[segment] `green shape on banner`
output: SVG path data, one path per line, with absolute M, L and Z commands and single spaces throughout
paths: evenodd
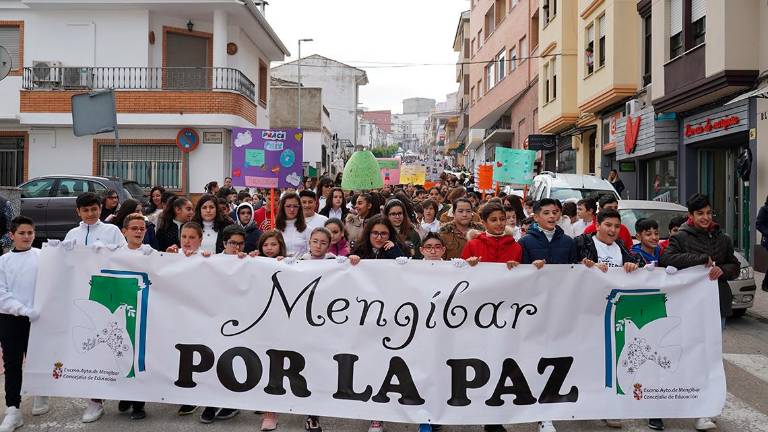
M 265 163 L 265 154 L 264 150 L 260 149 L 245 149 L 245 166 L 250 167 L 262 167 Z
M 667 317 L 666 302 L 666 294 L 662 293 L 653 293 L 651 294 L 638 294 L 640 295 L 626 294 L 622 295 L 616 300 L 613 324 L 615 343 L 615 357 L 614 362 L 617 364 L 622 351 L 625 345 L 625 334 L 623 325 L 619 326 L 616 325 L 626 319 L 630 320 L 640 329 L 647 324 L 655 320 Z M 617 394 L 625 394 L 625 391 L 620 386 L 617 379 L 616 386 Z
M 399 167 L 399 162 L 395 159 L 377 159 L 379 165 L 381 169 L 398 169 Z
M 384 184 L 379 165 L 374 155 L 371 151 L 356 151 L 350 158 L 344 167 L 341 187 L 346 190 L 368 190 L 382 188 Z
M 136 319 L 138 308 L 138 294 L 141 289 L 138 284 L 138 280 L 134 278 L 126 278 L 102 276 L 91 276 L 89 299 L 104 306 L 113 314 L 122 305 L 126 305 L 126 330 L 134 347 L 136 346 Z M 134 367 L 132 367 L 127 377 L 135 377 Z
M 519 185 L 531 185 L 534 175 L 534 164 L 536 157 L 536 151 L 524 150 L 496 147 L 496 157 L 493 172 L 493 180 L 497 182 L 514 184 Z

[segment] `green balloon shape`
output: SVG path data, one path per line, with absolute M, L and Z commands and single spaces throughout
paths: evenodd
M 384 184 L 379 164 L 374 155 L 371 151 L 356 151 L 350 158 L 344 167 L 341 187 L 346 190 L 368 190 L 382 188 Z

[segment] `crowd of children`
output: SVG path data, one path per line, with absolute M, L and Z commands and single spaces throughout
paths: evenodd
M 145 209 L 135 200 L 117 204 L 113 191 L 108 191 L 104 199 L 90 192 L 78 196 L 75 209 L 82 222 L 68 233 L 62 242 L 50 241 L 51 245 L 70 249 L 75 245 L 129 249 L 137 253 L 150 254 L 154 251 L 206 256 L 222 253 L 242 259 L 255 256 L 283 260 L 335 259 L 354 265 L 366 259 L 391 259 L 406 263 L 408 259 L 451 260 L 458 266 L 500 262 L 510 269 L 522 264 L 531 264 L 540 269 L 550 264 L 582 264 L 605 272 L 613 266 L 630 273 L 644 266 L 670 266 L 668 270 L 703 264 L 709 266 L 711 279 L 719 281 L 723 317 L 727 315 L 730 296 L 723 286 L 740 272 L 730 241 L 712 220 L 711 206 L 706 196 L 696 194 L 688 200 L 689 216 L 674 219 L 669 227 L 673 237 L 660 241 L 658 221 L 638 219 L 634 241 L 622 223 L 616 198 L 609 195 L 566 204 L 554 199 L 526 200 L 514 195 L 489 196 L 484 199 L 449 180 L 428 190 L 413 185 L 354 193 L 337 188 L 330 179 L 304 183 L 300 191 L 284 190 L 274 206 L 266 201 L 266 194 L 234 191 L 228 178 L 221 189 L 214 181 L 205 186 L 208 193 L 194 200 L 173 194 L 158 186 L 151 190 L 149 207 Z M 19 409 L 22 365 L 31 323 L 39 316 L 34 304 L 35 277 L 39 250 L 31 247 L 35 236 L 34 221 L 21 215 L 11 222 L 12 252 L 0 257 L 0 338 L 5 366 L 6 409 L 0 432 L 13 431 L 24 423 Z M 205 423 L 235 417 L 237 409 L 208 407 L 203 409 L 200 420 Z M 137 420 L 146 417 L 143 401 L 121 401 L 118 408 Z M 89 400 L 81 421 L 96 422 L 104 413 L 102 400 Z M 261 430 L 270 431 L 279 427 L 276 413 L 262 413 Z M 33 414 L 48 412 L 47 398 L 35 397 L 33 403 Z M 322 432 L 319 417 L 307 416 L 306 429 L 311 432 Z M 198 407 L 185 404 L 178 409 L 178 415 L 194 414 Z M 551 421 L 540 421 L 537 428 L 544 432 L 556 431 Z M 710 419 L 698 419 L 696 427 L 702 430 L 714 428 Z M 368 432 L 383 432 L 383 422 L 372 420 Z M 485 425 L 486 432 L 504 432 L 503 425 Z M 648 427 L 664 429 L 661 419 L 651 419 Z M 622 426 L 620 421 L 608 420 L 608 426 Z M 439 425 L 421 425 L 425 429 L 439 430 Z

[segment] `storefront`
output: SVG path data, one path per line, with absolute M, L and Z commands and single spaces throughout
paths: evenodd
M 678 124 L 674 119 L 658 118 L 650 105 L 633 115 L 620 117 L 616 122 L 615 141 L 615 157 L 619 174 L 626 187 L 625 198 L 651 200 L 667 202 L 680 202 L 678 178 L 678 161 L 676 152 L 678 148 Z
M 557 136 L 557 147 L 552 150 L 544 151 L 544 170 L 554 172 L 576 174 L 576 152 L 572 146 L 572 135 Z
M 725 231 L 732 237 L 737 248 L 741 248 L 748 243 L 745 232 L 744 209 L 749 207 L 749 196 L 747 186 L 738 175 L 737 162 L 740 155 L 749 144 L 749 104 L 747 100 L 730 105 L 723 106 L 693 114 L 681 119 L 680 174 L 683 179 L 681 201 L 691 194 L 698 192 L 708 195 L 712 203 L 715 219 Z

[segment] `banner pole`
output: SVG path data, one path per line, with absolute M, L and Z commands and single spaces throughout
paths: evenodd
M 271 229 L 275 229 L 275 189 L 271 187 L 270 194 L 270 211 Z

